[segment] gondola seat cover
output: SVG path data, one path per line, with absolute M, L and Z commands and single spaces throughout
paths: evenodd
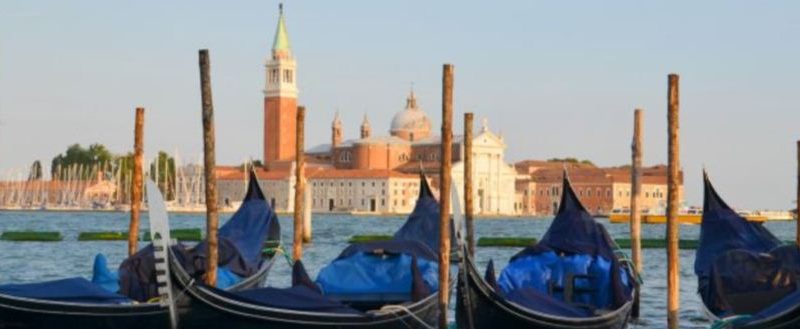
M 411 300 L 412 286 L 415 272 L 412 267 L 413 258 L 417 258 L 418 280 L 424 282 L 429 294 L 438 290 L 438 257 L 423 243 L 416 241 L 407 241 L 394 240 L 390 241 L 350 245 L 332 262 L 324 267 L 319 273 L 316 281 L 325 295 L 336 296 L 345 299 L 357 299 L 359 295 L 366 296 L 373 298 L 381 296 L 390 300 Z
M 249 277 L 257 272 L 263 260 L 262 251 L 267 240 L 278 240 L 280 229 L 277 216 L 266 201 L 257 181 L 255 174 L 251 172 L 251 176 L 245 198 L 239 209 L 218 231 L 218 263 L 224 277 L 222 284 L 231 284 L 237 282 L 240 278 Z M 124 261 L 120 266 L 120 293 L 139 301 L 145 301 L 157 296 L 157 290 L 152 245 L 149 245 Z M 207 261 L 207 243 L 203 241 L 190 249 L 180 243 L 172 248 L 177 260 L 192 277 L 199 278 L 204 274 Z
M 303 266 L 301 261 L 296 261 L 292 269 L 292 287 L 288 288 L 275 288 L 271 287 L 251 289 L 235 292 L 229 292 L 215 288 L 208 288 L 214 290 L 216 294 L 231 299 L 247 303 L 269 307 L 283 309 L 308 312 L 316 312 L 346 314 L 364 314 L 361 312 L 351 308 L 339 302 L 322 295 L 316 288 L 309 278 Z
M 557 214 L 547 231 L 539 242 L 524 249 L 512 257 L 509 263 L 498 278 L 499 294 L 507 299 L 514 298 L 516 303 L 532 309 L 564 316 L 576 316 L 585 312 L 577 310 L 575 305 L 565 305 L 563 293 L 567 277 L 571 275 L 589 275 L 589 278 L 575 277 L 575 292 L 571 303 L 588 305 L 600 309 L 616 309 L 630 301 L 634 283 L 631 274 L 626 267 L 622 266 L 614 251 L 615 244 L 604 227 L 589 214 L 577 198 L 565 173 L 564 175 L 562 197 Z M 558 290 L 552 287 L 563 288 Z
M 612 263 L 600 256 L 592 256 L 584 254 L 560 256 L 550 251 L 534 255 L 520 257 L 508 264 L 501 274 L 498 283 L 503 294 L 507 296 L 520 289 L 532 289 L 541 294 L 547 295 L 552 292 L 552 297 L 560 301 L 565 301 L 562 289 L 553 291 L 553 287 L 567 287 L 567 278 L 571 275 L 584 275 L 589 277 L 574 278 L 575 292 L 570 302 L 593 306 L 597 309 L 608 309 L 613 308 L 613 300 L 611 279 Z M 628 279 L 623 269 L 618 269 L 623 285 L 628 285 Z
M 72 278 L 27 284 L 18 284 L 0 285 L 0 294 L 26 298 L 62 302 L 105 304 L 123 304 L 132 302 L 129 298 L 106 290 L 102 287 L 94 284 L 83 278 L 78 277 Z
M 425 177 L 421 174 L 419 195 L 413 211 L 391 240 L 374 242 L 351 244 L 332 262 L 324 267 L 319 273 L 316 281 L 326 295 L 333 296 L 345 300 L 356 300 L 360 299 L 392 301 L 409 301 L 419 297 L 421 291 L 425 290 L 429 294 L 438 291 L 438 259 L 440 235 L 439 205 L 432 193 Z M 412 267 L 413 259 L 416 258 L 416 266 Z

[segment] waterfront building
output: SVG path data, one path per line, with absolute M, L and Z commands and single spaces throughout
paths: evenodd
M 630 167 L 616 167 L 600 168 L 590 164 L 528 160 L 515 163 L 518 175 L 516 182 L 517 203 L 515 207 L 520 215 L 546 216 L 554 214 L 558 208 L 561 197 L 561 186 L 564 170 L 566 169 L 576 193 L 589 212 L 595 215 L 607 215 L 614 209 L 629 209 L 631 188 Z M 663 165 L 642 168 L 642 190 L 641 207 L 643 211 L 660 212 L 665 208 L 667 192 L 667 168 Z M 683 200 L 683 190 L 682 177 L 680 177 L 679 200 Z
M 405 107 L 394 115 L 387 135 L 375 135 L 368 117 L 362 119 L 357 138 L 346 139 L 340 114 L 336 112 L 332 117 L 330 142 L 306 149 L 306 185 L 310 192 L 306 198 L 314 212 L 333 212 L 403 214 L 412 212 L 419 188 L 419 175 L 421 171 L 428 175 L 434 188 L 438 187 L 440 162 L 440 137 L 432 133 L 431 121 L 418 103 L 413 90 L 406 97 Z M 292 54 L 284 15 L 281 9 L 274 41 L 266 67 L 266 86 L 264 92 L 264 168 L 259 168 L 257 175 L 269 201 L 278 212 L 293 211 L 296 115 L 298 93 L 296 77 L 297 64 Z M 489 130 L 485 120 L 481 132 L 474 137 L 473 144 L 476 209 L 479 214 L 513 214 L 515 201 L 514 178 L 516 173 L 513 167 L 505 162 L 504 155 L 506 147 L 502 137 Z M 219 198 L 223 206 L 231 206 L 231 200 L 240 200 L 244 192 L 245 171 L 240 167 L 220 166 L 217 171 Z M 456 135 L 454 139 L 452 176 L 460 192 L 463 185 L 463 137 Z

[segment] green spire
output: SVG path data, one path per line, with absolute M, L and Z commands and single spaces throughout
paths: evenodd
M 282 2 L 279 6 L 280 15 L 276 32 L 272 49 L 273 51 L 277 51 L 281 50 L 288 51 L 290 50 L 290 45 L 287 31 L 285 23 L 285 19 L 283 13 L 283 6 Z

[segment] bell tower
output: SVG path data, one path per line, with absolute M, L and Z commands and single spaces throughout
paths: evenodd
M 296 63 L 291 51 L 282 4 L 279 4 L 279 18 L 271 52 L 271 56 L 266 63 L 266 82 L 264 94 L 264 162 L 268 167 L 270 163 L 277 161 L 290 161 L 295 160 L 297 99 L 298 92 L 296 82 Z

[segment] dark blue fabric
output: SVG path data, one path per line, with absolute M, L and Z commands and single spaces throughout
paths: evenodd
M 694 269 L 698 279 L 698 291 L 706 306 L 712 311 L 718 314 L 728 312 L 722 294 L 724 290 L 736 292 L 764 290 L 768 288 L 758 284 L 757 280 L 774 276 L 770 272 L 778 271 L 783 266 L 771 256 L 762 257 L 758 254 L 767 253 L 780 245 L 780 241 L 759 223 L 748 221 L 739 215 L 722 200 L 704 173 L 704 206 L 699 244 L 697 251 Z M 785 260 L 787 264 L 798 263 L 796 257 L 788 256 Z M 749 264 L 745 269 L 744 264 Z
M 216 294 L 247 303 L 282 309 L 302 311 L 347 314 L 364 314 L 343 304 L 325 297 L 313 290 L 303 285 L 299 285 L 289 288 L 276 288 L 268 287 L 264 288 L 250 289 L 234 293 L 214 288 L 209 288 L 214 290 Z
M 100 286 L 106 290 L 115 293 L 119 291 L 119 276 L 118 272 L 113 272 L 108 269 L 106 257 L 100 253 L 95 256 L 93 267 L 93 274 L 91 282 L 96 285 Z
M 261 254 L 266 240 L 279 240 L 280 230 L 277 216 L 266 201 L 260 188 L 255 174 L 251 169 L 248 189 L 244 201 L 235 214 L 220 228 L 218 236 L 218 263 L 228 280 L 224 280 L 222 284 L 230 284 L 236 282 L 238 278 L 249 277 L 257 272 L 262 262 Z M 157 290 L 152 245 L 148 245 L 120 265 L 120 293 L 139 301 L 145 301 L 157 296 Z M 192 277 L 200 278 L 205 274 L 207 246 L 205 241 L 189 249 L 180 243 L 172 248 L 177 260 Z
M 506 300 L 510 301 L 528 309 L 543 313 L 573 318 L 591 317 L 593 314 L 590 310 L 574 306 L 559 300 L 553 298 L 533 288 L 522 288 L 514 290 L 505 296 Z
M 743 326 L 752 322 L 770 318 L 789 310 L 800 307 L 800 290 L 788 295 L 779 301 L 766 308 L 749 318 L 734 323 L 735 327 Z
M 421 175 L 420 180 L 420 193 L 414 210 L 402 227 L 397 231 L 391 240 L 374 242 L 353 244 L 347 247 L 336 259 L 321 270 L 316 281 L 326 295 L 331 295 L 346 299 L 358 296 L 386 300 L 406 300 L 421 299 L 423 291 L 427 290 L 428 294 L 438 290 L 439 211 L 439 205 L 433 196 L 427 183 L 427 179 Z M 419 278 L 414 277 L 415 273 L 420 274 Z
M 421 175 L 420 184 L 420 192 L 414 209 L 404 224 L 393 236 L 393 240 L 410 240 L 419 241 L 425 244 L 437 255 L 440 248 L 440 218 L 439 204 L 432 194 L 426 178 Z
M 573 190 L 566 176 L 563 182 L 561 202 L 557 214 L 547 231 L 538 243 L 528 247 L 512 257 L 512 262 L 515 258 L 551 250 L 557 253 L 599 255 L 607 259 L 616 259 L 614 251 L 615 242 L 611 238 L 604 226 L 596 221 L 580 202 Z
M 400 240 L 392 239 L 394 240 L 369 242 L 352 244 L 345 248 L 335 260 L 339 260 L 347 258 L 360 253 L 368 253 L 403 254 L 413 255 L 419 258 L 434 261 L 438 261 L 438 255 L 425 244 L 416 240 Z
M 99 286 L 94 284 L 83 278 L 69 278 L 59 280 L 27 284 L 20 284 L 0 285 L 0 294 L 10 295 L 20 297 L 53 301 L 80 303 L 107 304 L 120 304 L 133 302 L 125 296 L 110 292 Z
M 627 269 L 621 265 L 614 251 L 615 243 L 602 225 L 594 220 L 577 198 L 565 173 L 563 183 L 561 202 L 557 214 L 548 230 L 537 244 L 527 247 L 512 257 L 508 265 L 501 274 L 498 283 L 501 293 L 518 299 L 517 303 L 521 305 L 531 305 L 532 309 L 543 311 L 551 308 L 555 312 L 563 308 L 563 294 L 555 289 L 552 296 L 548 295 L 552 286 L 563 288 L 567 274 L 580 275 L 592 275 L 591 279 L 575 279 L 575 287 L 577 291 L 592 290 L 574 294 L 572 302 L 593 305 L 599 308 L 616 309 L 630 300 L 633 282 Z M 566 316 L 580 316 L 565 310 L 564 313 L 553 313 Z M 528 297 L 534 299 L 525 303 L 521 300 Z
M 358 253 L 346 258 L 337 260 L 325 266 L 319 273 L 317 277 L 317 284 L 321 286 L 325 294 L 338 296 L 379 294 L 396 296 L 402 294 L 404 300 L 411 300 L 413 278 L 412 267 L 414 256 L 406 254 L 376 255 L 365 253 Z M 417 266 L 423 279 L 430 291 L 438 291 L 438 262 L 417 257 Z
M 696 254 L 695 265 L 695 274 L 701 279 L 707 279 L 715 258 L 730 250 L 741 249 L 757 252 L 767 252 L 780 245 L 780 241 L 758 222 L 750 222 L 740 216 L 720 198 L 708 179 L 704 174 L 704 203 L 699 244 Z
M 257 272 L 262 260 L 262 250 L 267 240 L 278 240 L 280 230 L 277 216 L 266 201 L 260 188 L 255 174 L 251 172 L 248 188 L 244 201 L 236 212 L 219 230 L 218 236 L 220 240 L 227 240 L 234 249 L 229 251 L 229 259 L 223 259 L 223 254 L 221 250 L 219 262 L 232 272 L 243 277 L 247 277 Z M 204 268 L 207 249 L 207 244 L 205 240 L 193 248 L 196 269 Z

